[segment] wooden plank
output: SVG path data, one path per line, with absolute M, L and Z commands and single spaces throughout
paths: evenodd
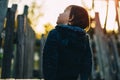
M 24 46 L 25 48 L 24 61 L 24 72 L 23 75 L 24 73 L 24 78 L 32 78 L 33 77 L 33 73 L 34 63 L 33 65 L 34 61 L 34 49 L 35 39 L 35 35 L 31 27 L 26 23 L 26 27 L 25 25 L 26 29 L 25 34 L 25 42 Z
M 33 78 L 33 71 L 34 63 L 33 65 L 34 61 L 34 48 L 35 38 L 35 34 L 31 27 L 30 26 L 27 20 L 28 20 L 27 17 L 27 13 L 26 13 L 28 9 L 25 9 L 24 12 L 26 14 L 20 15 L 18 17 L 18 24 L 17 37 L 17 41 L 18 39 L 17 44 L 17 48 L 16 61 L 17 59 L 16 63 L 15 78 L 24 79 Z
M 23 68 L 24 62 L 24 16 L 22 15 L 18 15 L 18 19 L 17 17 L 18 23 L 17 36 L 17 51 L 16 56 L 15 69 L 15 74 L 14 72 L 15 78 L 17 78 L 22 79 L 23 77 L 23 73 L 24 71 L 23 70 L 24 66 Z
M 8 6 L 7 8 L 8 4 L 8 0 L 0 0 L 0 34 L 2 32 L 3 28 L 4 21 L 7 13 L 7 10 Z
M 24 53 L 24 69 L 23 78 L 32 78 L 33 76 L 34 62 L 34 50 L 35 38 L 35 34 L 33 30 L 30 25 L 29 25 L 27 16 L 28 12 L 28 6 L 25 6 L 24 9 L 24 14 L 22 15 L 25 15 L 25 19 L 24 30 L 24 35 L 25 33 L 24 38 L 25 38 L 24 45 L 25 50 Z
M 4 78 L 10 78 L 11 76 L 11 61 L 13 57 L 13 43 L 14 29 L 14 23 L 15 17 L 16 7 L 14 4 L 11 9 L 9 7 L 7 14 L 7 22 L 5 30 L 5 36 L 4 51 L 3 57 L 2 68 L 2 73 L 1 77 Z
M 40 56 L 39 66 L 40 70 L 39 68 L 40 76 L 41 80 L 43 77 L 43 65 L 42 67 L 43 61 L 43 51 L 46 39 L 44 34 L 43 33 L 40 41 L 40 53 L 39 58 Z
M 26 4 L 24 7 L 24 11 L 23 15 L 28 15 L 28 8 L 29 8 Z
M 119 54 L 117 46 L 117 42 L 116 44 L 117 40 L 116 42 L 115 37 L 113 34 L 110 36 L 111 48 L 112 46 L 113 55 L 114 59 L 113 57 L 114 61 L 114 62 L 116 66 L 116 79 L 119 80 L 120 80 L 120 64 L 119 60 L 120 62 Z
M 116 20 L 118 24 L 119 34 L 120 32 L 120 18 L 119 20 L 120 16 L 120 12 L 119 14 L 120 7 L 119 6 L 119 1 L 118 0 L 114 0 L 115 2 L 116 15 Z
M 97 54 L 98 62 L 100 69 L 100 74 L 102 79 L 108 80 L 112 80 L 112 75 L 111 75 L 109 70 L 110 70 L 109 58 L 107 57 L 109 56 L 108 53 L 109 53 L 108 44 L 107 38 L 102 29 L 101 26 L 99 18 L 99 14 L 97 12 L 95 15 L 96 26 L 95 29 L 95 39 Z

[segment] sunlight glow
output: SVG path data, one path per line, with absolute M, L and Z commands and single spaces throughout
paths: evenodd
M 12 7 L 12 4 L 18 4 L 19 2 L 19 0 L 9 0 L 8 5 L 8 7 Z
M 72 4 L 81 5 L 81 1 L 79 0 L 51 0 L 53 1 L 49 0 L 45 0 L 45 3 L 43 7 L 44 7 L 44 16 L 45 17 L 41 18 L 47 22 L 48 22 L 52 23 L 55 27 L 56 24 L 57 18 L 58 17 L 60 13 L 62 13 L 67 6 Z
M 89 9 L 93 8 L 92 7 L 92 0 L 81 0 L 81 3 L 86 7 Z
M 113 31 L 114 29 L 115 20 L 116 14 L 114 1 L 109 1 L 109 5 L 108 14 L 107 16 L 108 16 L 106 27 L 106 30 L 109 31 Z
M 118 9 L 118 13 L 119 25 L 120 23 L 120 6 Z
M 120 0 L 119 2 L 119 7 L 120 5 Z
M 89 14 L 90 14 L 90 16 L 92 19 L 95 18 L 95 13 L 94 9 L 92 9 Z
M 79 0 L 9 0 L 9 4 L 8 7 L 11 7 L 13 3 L 14 4 L 18 4 L 17 12 L 18 14 L 22 14 L 23 13 L 23 9 L 25 5 L 26 5 L 30 6 L 33 1 L 37 1 L 35 2 L 39 5 L 42 5 L 43 9 L 42 7 L 42 11 L 44 15 L 44 16 L 40 18 L 37 22 L 37 24 L 35 28 L 34 29 L 36 33 L 44 33 L 45 32 L 44 29 L 43 25 L 49 22 L 50 23 L 54 26 L 56 25 L 57 18 L 60 13 L 62 13 L 66 6 L 67 8 L 67 6 L 72 4 L 81 5 L 81 1 Z M 38 12 L 39 14 L 39 11 Z
M 106 13 L 106 6 L 107 8 L 106 4 L 107 5 L 106 1 L 102 1 L 98 0 L 99 1 L 95 1 L 95 12 L 99 12 L 100 21 L 101 23 L 101 27 L 104 28 L 105 21 Z
M 33 29 L 37 32 L 35 33 L 42 33 L 46 32 L 44 30 L 44 24 L 49 23 L 51 23 L 54 27 L 56 24 L 57 19 L 59 15 L 59 14 L 63 12 L 65 8 L 69 5 L 78 5 L 83 6 L 87 8 L 89 8 L 87 9 L 92 11 L 90 13 L 91 17 L 95 18 L 94 17 L 94 12 L 99 12 L 100 20 L 102 28 L 104 28 L 105 23 L 106 11 L 107 4 L 106 0 L 94 0 L 94 10 L 90 10 L 92 9 L 92 0 L 9 0 L 9 5 L 7 6 L 11 7 L 12 4 L 18 4 L 18 14 L 22 14 L 23 12 L 24 5 L 26 5 L 30 6 L 33 1 L 36 1 L 38 5 L 42 5 L 41 13 L 42 11 L 44 15 L 43 17 L 39 17 L 41 18 L 35 23 L 37 23 L 36 28 Z M 109 30 L 113 30 L 113 29 L 115 30 L 118 28 L 114 26 L 115 22 L 115 5 L 114 0 L 109 0 L 109 10 L 107 25 L 106 27 L 109 32 Z M 120 20 L 120 14 L 119 14 L 118 13 L 119 17 L 119 22 Z M 119 13 L 120 13 L 120 8 L 118 9 Z M 39 12 L 38 10 L 37 15 Z M 120 1 L 119 4 L 120 6 Z M 113 28 L 117 28 L 115 29 Z
M 18 5 L 17 12 L 18 14 L 22 14 L 23 12 L 24 6 L 27 5 L 31 5 L 29 4 L 33 1 L 31 0 L 23 0 L 25 1 L 19 0 L 9 0 L 8 7 L 12 7 L 12 4 L 17 4 Z
M 62 13 L 67 6 L 72 4 L 81 5 L 81 1 L 77 0 L 72 1 L 74 0 L 51 0 L 53 1 L 49 0 L 45 0 L 42 10 L 42 11 L 44 14 L 45 15 L 41 18 L 40 19 L 36 29 L 36 32 L 39 33 L 40 32 L 41 33 L 45 33 L 45 31 L 43 25 L 47 23 L 50 23 L 55 27 L 57 19 L 60 13 Z
M 118 25 L 117 21 L 115 21 L 114 28 L 114 32 L 116 33 L 120 32 L 118 30 Z
M 38 23 L 38 24 L 34 29 L 37 34 L 44 34 L 45 32 L 45 28 L 43 26 L 45 25 L 42 23 Z

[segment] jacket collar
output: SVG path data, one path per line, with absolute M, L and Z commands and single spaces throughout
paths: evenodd
M 67 31 L 71 31 L 76 33 L 85 35 L 86 34 L 85 30 L 77 26 L 73 26 L 61 24 L 60 24 L 56 26 L 56 28 L 61 30 L 64 31 L 62 30 Z

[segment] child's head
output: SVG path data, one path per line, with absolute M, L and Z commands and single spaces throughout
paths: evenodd
M 84 29 L 89 26 L 89 18 L 88 13 L 83 7 L 75 5 L 71 5 L 67 7 L 63 13 L 59 15 L 58 19 L 57 24 L 66 24 L 76 26 L 78 26 Z

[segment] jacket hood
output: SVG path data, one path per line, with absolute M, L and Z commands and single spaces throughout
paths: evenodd
M 70 45 L 75 47 L 76 46 L 77 47 L 77 45 L 81 45 L 81 46 L 84 45 L 85 42 L 85 39 L 86 39 L 86 33 L 85 30 L 77 26 L 70 26 L 70 25 L 58 25 L 56 26 L 57 31 L 59 32 L 62 39 L 62 43 L 63 45 L 69 45 L 70 46 Z M 75 45 L 75 46 L 74 45 Z
M 64 35 L 68 35 L 69 36 L 70 34 L 70 38 L 71 37 L 75 36 L 74 37 L 76 36 L 77 38 L 81 38 L 85 36 L 86 36 L 86 34 L 85 30 L 77 26 L 73 26 L 60 24 L 61 25 L 57 25 L 56 28 L 58 31 Z

